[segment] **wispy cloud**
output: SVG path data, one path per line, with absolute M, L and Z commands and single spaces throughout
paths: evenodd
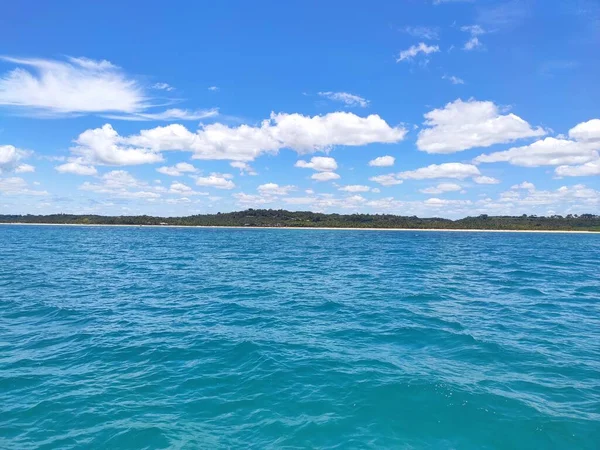
M 162 83 L 156 83 L 151 87 L 154 89 L 160 90 L 164 90 L 169 92 L 174 90 L 175 88 L 166 83 L 160 82 Z
M 480 48 L 483 46 L 479 39 L 479 36 L 484 34 L 487 32 L 479 25 L 470 25 L 468 26 L 463 26 L 459 29 L 462 31 L 470 34 L 471 36 L 469 40 L 465 43 L 463 49 L 468 51 Z
M 440 37 L 440 31 L 438 27 L 424 26 L 407 26 L 401 30 L 410 35 L 421 39 L 434 40 L 438 40 Z
M 367 107 L 369 103 L 369 101 L 361 96 L 344 92 L 318 92 L 318 95 L 329 99 L 335 101 L 341 102 L 350 107 L 354 106 Z
M 0 106 L 9 108 L 21 115 L 51 118 L 95 114 L 122 120 L 196 120 L 216 115 L 217 109 L 193 111 L 175 108 L 157 112 L 150 111 L 157 107 L 152 97 L 136 79 L 126 74 L 123 69 L 108 61 L 68 57 L 64 61 L 36 58 L 18 58 L 0 55 L 0 61 L 14 65 L 13 69 L 0 75 Z M 150 88 L 169 92 L 174 88 L 166 83 L 156 83 Z
M 414 45 L 405 50 L 401 51 L 396 61 L 399 62 L 411 60 L 415 57 L 420 53 L 427 55 L 433 53 L 439 52 L 439 46 L 436 45 L 430 46 L 422 42 L 417 45 Z
M 465 84 L 464 80 L 458 77 L 454 76 L 443 75 L 442 78 L 443 79 L 450 81 L 453 85 Z

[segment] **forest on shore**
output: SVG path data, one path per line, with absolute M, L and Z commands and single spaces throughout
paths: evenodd
M 224 213 L 193 215 L 182 217 L 126 216 L 77 215 L 65 214 L 41 215 L 0 215 L 0 223 L 60 224 L 135 225 L 235 226 L 262 227 L 357 228 L 371 228 L 446 229 L 524 230 L 545 230 L 600 231 L 600 215 L 587 214 L 562 216 L 558 215 L 550 216 L 523 215 L 519 216 L 493 216 L 483 215 L 455 220 L 440 218 L 421 218 L 414 216 L 405 216 L 385 214 L 328 214 L 306 211 L 294 211 L 263 209 L 249 209 L 244 211 Z

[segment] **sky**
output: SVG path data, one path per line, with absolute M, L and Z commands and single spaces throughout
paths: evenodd
M 164 2 L 160 1 L 46 2 L 23 0 L 0 5 L 0 214 L 78 214 L 179 216 L 260 208 L 346 213 L 380 213 L 456 218 L 483 214 L 508 215 L 600 214 L 600 3 L 596 0 L 518 0 L 278 1 Z

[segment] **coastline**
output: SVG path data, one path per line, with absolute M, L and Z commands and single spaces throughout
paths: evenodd
M 192 225 L 144 225 L 122 224 L 70 224 L 48 223 L 33 223 L 13 222 L 11 223 L 0 223 L 0 225 L 39 226 L 56 226 L 79 227 L 123 227 L 146 228 L 188 228 L 211 229 L 238 229 L 297 230 L 331 230 L 354 231 L 384 231 L 417 232 L 421 231 L 428 232 L 469 232 L 484 233 L 488 232 L 493 233 L 537 233 L 570 234 L 596 234 L 600 235 L 600 232 L 584 230 L 521 230 L 515 229 L 511 230 L 507 229 L 453 229 L 415 228 L 364 228 L 342 227 L 271 227 L 249 226 L 214 226 Z

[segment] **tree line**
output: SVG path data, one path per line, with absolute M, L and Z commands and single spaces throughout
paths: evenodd
M 540 216 L 532 215 L 510 216 L 494 216 L 482 215 L 455 220 L 440 218 L 420 218 L 416 216 L 405 216 L 386 214 L 328 214 L 306 211 L 295 211 L 264 209 L 249 209 L 244 211 L 224 213 L 194 215 L 183 217 L 129 216 L 76 215 L 68 214 L 36 215 L 0 215 L 0 223 L 88 224 L 109 225 L 176 225 L 199 226 L 282 227 L 378 228 L 443 229 L 533 230 L 547 230 L 600 231 L 600 216 L 591 214 Z

